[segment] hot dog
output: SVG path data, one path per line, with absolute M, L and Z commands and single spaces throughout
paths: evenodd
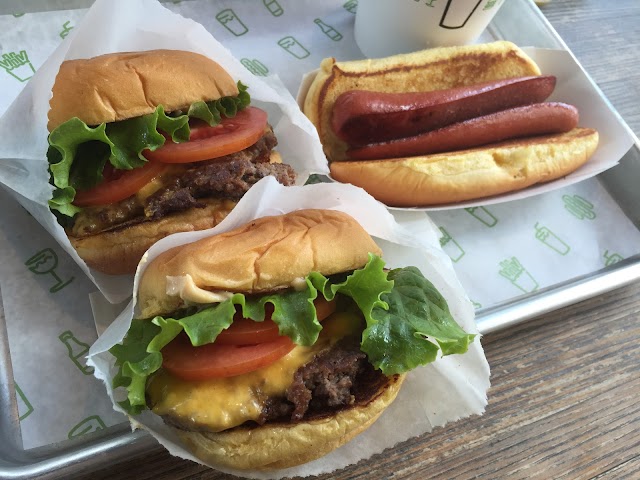
M 573 106 L 557 102 L 547 102 L 513 108 L 481 116 L 414 136 L 386 142 L 372 144 L 362 147 L 349 149 L 346 155 L 355 160 L 381 159 L 412 156 L 460 150 L 495 143 L 509 139 L 556 133 L 568 132 L 578 125 L 578 110 Z
M 380 59 L 345 62 L 325 58 L 304 99 L 303 110 L 317 128 L 329 165 L 333 179 L 362 187 L 379 200 L 391 206 L 426 206 L 475 199 L 519 189 L 566 175 L 585 163 L 597 148 L 598 134 L 594 129 L 577 128 L 578 116 L 575 107 L 557 103 L 541 104 L 549 95 L 555 84 L 553 77 L 542 77 L 538 65 L 510 41 L 486 44 L 432 49 Z
M 412 136 L 427 131 L 434 130 L 458 122 L 519 106 L 542 102 L 548 98 L 555 88 L 556 80 L 555 76 L 529 76 L 493 81 L 475 85 L 435 91 L 408 93 L 393 93 L 358 90 L 347 91 L 339 96 L 334 105 L 332 115 L 332 129 L 338 137 L 353 146 L 380 142 Z

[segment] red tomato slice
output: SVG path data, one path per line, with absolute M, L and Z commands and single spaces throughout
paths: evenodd
M 262 136 L 267 123 L 267 112 L 255 107 L 248 107 L 238 112 L 234 118 L 224 118 L 218 126 L 211 127 L 204 123 L 191 127 L 190 140 L 184 143 L 173 143 L 170 139 L 161 147 L 154 151 L 145 150 L 143 154 L 147 159 L 165 163 L 187 163 L 212 159 L 238 152 L 256 143 Z
M 129 170 L 114 170 L 108 162 L 104 174 L 105 180 L 94 188 L 87 190 L 76 192 L 75 198 L 73 204 L 79 207 L 84 207 L 110 204 L 124 199 L 138 192 L 141 188 L 166 170 L 168 166 L 161 163 L 155 163 L 149 162 L 142 167 Z
M 266 308 L 267 318 L 262 322 L 257 322 L 250 319 L 242 318 L 240 313 L 237 313 L 231 326 L 227 329 L 222 331 L 215 340 L 215 344 L 222 345 L 249 345 L 266 342 L 271 342 L 280 338 L 279 331 L 277 324 L 271 320 L 272 306 L 267 303 Z M 329 302 L 322 298 L 314 301 L 319 321 L 323 320 L 335 311 L 335 301 Z
M 281 337 L 277 340 L 256 345 L 220 345 L 216 343 L 193 347 L 185 334 L 181 334 L 162 349 L 163 359 L 163 368 L 177 377 L 187 380 L 201 380 L 212 378 L 236 376 L 253 371 L 270 364 L 283 357 L 296 346 L 288 337 Z

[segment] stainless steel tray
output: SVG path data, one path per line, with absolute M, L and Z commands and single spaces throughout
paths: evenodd
M 41 479 L 68 478 L 75 475 L 87 475 L 93 470 L 160 448 L 150 435 L 140 431 L 132 432 L 128 424 L 122 424 L 77 438 L 34 449 L 24 450 L 22 446 L 19 419 L 4 316 L 0 310 L 0 479 Z M 548 312 L 628 284 L 640 278 L 640 255 L 636 255 L 608 267 L 505 302 L 476 312 L 479 331 L 485 334 L 511 326 Z M 501 9 L 489 28 L 495 37 L 511 40 L 518 45 L 569 49 L 531 0 L 509 0 Z M 640 143 L 636 137 L 634 145 L 617 166 L 597 177 L 634 225 L 640 230 L 640 211 L 632 206 L 640 204 L 640 191 L 632 180 L 640 177 Z M 53 9 L 83 7 L 90 4 L 90 0 L 66 0 L 56 7 L 42 0 L 28 0 L 21 2 L 8 2 L 0 7 L 0 14 L 13 12 L 19 3 L 22 11 L 41 11 Z

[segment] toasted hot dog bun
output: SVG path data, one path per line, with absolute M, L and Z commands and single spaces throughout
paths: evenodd
M 377 199 L 390 206 L 405 207 L 443 204 L 485 197 L 524 188 L 537 183 L 549 181 L 564 176 L 584 164 L 596 149 L 598 142 L 598 132 L 587 128 L 576 128 L 567 133 L 513 140 L 480 148 L 422 156 L 378 160 L 334 162 L 330 164 L 331 176 L 336 180 L 362 187 Z
M 342 93 L 355 89 L 396 93 L 441 90 L 507 78 L 540 75 L 540 69 L 523 51 L 511 42 L 502 41 L 487 44 L 429 49 L 414 53 L 397 55 L 385 58 L 342 62 L 338 62 L 333 58 L 323 59 L 320 70 L 310 87 L 304 101 L 303 111 L 317 128 L 326 155 L 330 162 L 346 160 L 347 144 L 337 137 L 331 127 L 331 117 L 334 103 Z
M 172 111 L 187 107 L 198 101 L 213 101 L 225 96 L 234 96 L 238 94 L 236 83 L 220 65 L 205 56 L 192 52 L 173 50 L 154 50 L 150 51 L 107 54 L 93 58 L 66 61 L 62 63 L 54 85 L 48 117 L 48 131 L 76 116 L 90 126 L 128 119 L 152 113 L 158 105 L 163 105 L 165 111 Z
M 270 470 L 293 467 L 320 458 L 348 442 L 371 426 L 396 397 L 406 375 L 397 375 L 388 378 L 388 382 L 380 387 L 369 403 L 363 406 L 352 407 L 325 418 L 288 424 L 267 424 L 254 428 L 245 428 L 241 427 L 220 433 L 189 431 L 173 428 L 176 433 L 197 457 L 207 462 L 229 468 L 244 470 Z
M 258 293 L 291 288 L 293 283 L 300 280 L 313 271 L 328 275 L 349 271 L 362 267 L 367 263 L 369 252 L 380 255 L 381 251 L 365 230 L 350 216 L 342 212 L 329 210 L 303 210 L 276 217 L 263 217 L 239 228 L 186 245 L 168 250 L 152 262 L 144 272 L 138 293 L 138 304 L 143 318 L 170 313 L 183 306 L 184 300 L 178 295 L 167 295 L 168 277 L 178 277 L 188 273 L 197 289 L 218 292 Z

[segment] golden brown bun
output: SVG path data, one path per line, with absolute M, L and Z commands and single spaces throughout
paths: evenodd
M 69 236 L 69 240 L 79 255 L 91 268 L 110 275 L 131 274 L 135 273 L 137 266 L 145 251 L 162 238 L 178 232 L 202 230 L 214 227 L 224 219 L 235 206 L 237 202 L 225 199 L 201 200 L 208 205 L 204 208 L 194 208 L 167 216 L 158 220 L 139 223 L 85 237 L 77 237 Z
M 355 89 L 395 93 L 440 90 L 514 77 L 540 75 L 540 69 L 522 50 L 512 43 L 504 41 L 466 46 L 437 48 L 379 59 L 337 62 L 332 58 L 324 59 L 320 66 L 320 71 L 311 85 L 304 102 L 304 112 L 316 127 L 326 155 L 330 162 L 345 160 L 347 145 L 334 134 L 331 128 L 331 115 L 335 101 L 344 92 Z
M 90 126 L 122 120 L 152 113 L 158 105 L 163 105 L 166 112 L 184 108 L 197 101 L 210 101 L 225 96 L 233 96 L 238 94 L 236 83 L 222 67 L 207 57 L 196 53 L 177 50 L 150 50 L 152 51 L 117 53 L 104 55 L 88 59 L 66 61 L 62 63 L 54 85 L 50 106 L 48 127 L 49 131 L 73 117 L 78 117 Z
M 359 268 L 366 264 L 369 252 L 381 255 L 381 251 L 365 230 L 350 216 L 339 211 L 323 210 L 302 210 L 283 215 L 260 218 L 233 230 L 166 251 L 151 262 L 142 276 L 138 293 L 138 302 L 142 318 L 171 313 L 183 305 L 181 297 L 167 295 L 167 276 L 180 276 L 189 274 L 197 287 L 205 290 L 256 293 L 291 287 L 293 281 L 301 279 L 314 270 L 326 275 L 330 275 Z
M 546 182 L 566 175 L 585 163 L 595 150 L 598 143 L 598 132 L 587 128 L 576 128 L 568 133 L 514 140 L 475 149 L 413 157 L 379 160 L 335 162 L 330 165 L 331 177 L 341 182 L 350 183 L 363 188 L 378 200 L 388 205 L 402 207 L 433 205 L 485 197 L 524 188 L 537 183 Z
M 393 401 L 399 392 L 404 375 L 390 377 L 390 381 L 378 392 L 378 396 L 366 405 L 350 408 L 325 419 L 289 424 L 265 425 L 251 429 L 238 428 L 225 432 L 215 433 L 174 430 L 192 452 L 196 456 L 206 462 L 224 467 L 245 470 L 266 470 L 288 468 L 314 460 L 331 452 L 367 429 Z

